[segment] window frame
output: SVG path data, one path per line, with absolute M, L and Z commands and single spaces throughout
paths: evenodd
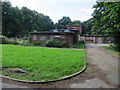
M 40 36 L 40 41 L 45 41 L 46 40 L 46 36 Z
M 37 35 L 33 35 L 33 40 L 37 40 Z

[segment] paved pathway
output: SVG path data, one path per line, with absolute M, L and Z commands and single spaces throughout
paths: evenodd
M 22 86 L 14 84 L 2 83 L 2 88 L 29 88 L 25 86 Z M 32 90 L 32 89 L 31 88 L 31 90 Z
M 86 54 L 87 59 L 90 64 L 95 65 L 99 68 L 104 72 L 105 72 L 104 78 L 105 77 L 106 80 L 100 80 L 101 79 L 96 78 L 88 80 L 87 79 L 84 83 L 74 84 L 71 85 L 72 88 L 98 88 L 102 87 L 105 88 L 109 88 L 113 87 L 109 85 L 106 83 L 106 81 L 107 80 L 114 85 L 118 85 L 118 56 L 111 53 L 99 47 L 104 46 L 110 46 L 107 44 L 94 44 L 88 43 L 90 44 L 86 44 L 87 49 Z
M 0 77 L 0 90 L 3 88 L 3 89 L 6 88 L 20 88 L 24 90 L 25 87 L 25 89 L 28 88 L 30 90 L 34 90 L 32 89 L 31 89 L 26 86 L 16 85 L 18 84 L 6 83 L 2 82 L 2 79 Z

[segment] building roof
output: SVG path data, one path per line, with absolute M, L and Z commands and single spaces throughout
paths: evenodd
M 81 26 L 81 24 L 79 25 L 69 25 L 66 27 L 76 27 Z
M 53 33 L 69 33 L 73 34 L 75 32 L 65 29 L 53 29 L 49 31 L 40 31 L 34 32 L 30 32 L 30 34 L 43 33 L 50 33 L 48 34 Z
M 99 36 L 101 37 L 104 36 L 110 36 L 108 35 L 82 35 L 85 36 L 97 36 L 95 37 Z

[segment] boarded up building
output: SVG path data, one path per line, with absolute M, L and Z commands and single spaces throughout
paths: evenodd
M 105 35 L 85 35 L 85 42 L 98 43 L 111 43 L 112 41 L 112 40 L 109 36 Z
M 66 42 L 70 45 L 71 45 L 75 44 L 79 42 L 78 39 L 78 34 L 80 33 L 76 33 L 72 31 L 65 29 L 57 29 L 57 30 L 43 31 L 36 32 L 38 31 L 32 32 L 30 33 L 31 41 L 32 42 L 37 42 L 44 43 L 49 40 L 52 39 L 57 39 L 61 41 L 62 42 Z

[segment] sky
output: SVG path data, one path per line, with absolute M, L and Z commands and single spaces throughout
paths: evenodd
M 69 16 L 72 21 L 74 20 L 78 20 L 82 21 L 82 22 L 87 20 L 91 18 L 92 17 L 91 14 L 92 14 L 94 10 L 92 8 L 93 6 L 96 2 L 96 0 L 10 0 L 13 7 L 18 6 L 20 8 L 24 6 L 25 6 L 30 9 L 33 10 L 38 11 L 36 12 L 41 13 L 50 17 L 54 23 L 58 22 L 58 20 L 62 19 L 63 16 Z

